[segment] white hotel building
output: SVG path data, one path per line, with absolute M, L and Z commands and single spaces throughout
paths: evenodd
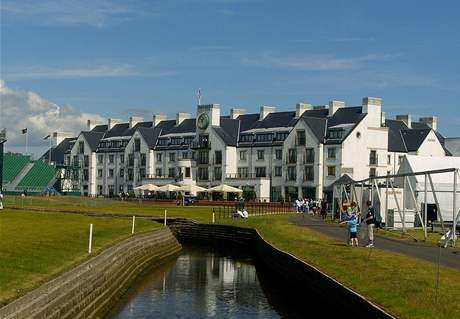
M 321 198 L 330 191 L 330 185 L 345 174 L 356 180 L 364 179 L 370 176 L 396 173 L 403 156 L 409 154 L 428 156 L 444 156 L 450 154 L 444 147 L 444 139 L 437 131 L 437 117 L 421 118 L 419 122 L 412 122 L 410 116 L 398 116 L 396 120 L 385 120 L 380 98 L 364 97 L 360 106 L 348 107 L 342 101 L 331 101 L 327 106 L 315 106 L 299 103 L 294 111 L 276 112 L 275 107 L 261 106 L 259 114 L 245 114 L 244 110 L 233 108 L 229 115 L 222 115 L 219 104 L 197 105 L 196 118 L 187 113 L 177 113 L 176 119 L 167 119 L 161 115 L 154 115 L 150 122 L 133 116 L 126 122 L 109 118 L 107 124 L 94 126 L 88 122 L 88 130 L 80 133 L 78 137 L 64 140 L 67 146 L 62 157 L 67 165 L 76 169 L 68 170 L 63 189 L 80 191 L 82 195 L 95 196 L 99 195 L 112 196 L 122 191 L 131 191 L 134 187 L 147 183 L 158 185 L 192 183 L 206 188 L 223 183 L 241 188 L 244 196 L 264 201 L 276 201 L 281 197 L 292 200 L 298 197 Z

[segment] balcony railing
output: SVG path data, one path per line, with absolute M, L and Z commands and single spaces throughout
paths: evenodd
M 233 174 L 226 174 L 226 179 L 249 179 L 266 178 L 270 176 L 267 173 L 265 176 L 261 177 L 257 176 L 256 173 L 252 173 L 242 174 L 237 173 Z
M 210 149 L 211 147 L 211 142 L 209 141 L 192 141 L 191 145 L 190 143 L 190 148 L 193 149 Z

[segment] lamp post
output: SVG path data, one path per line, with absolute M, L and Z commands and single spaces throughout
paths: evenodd
M 7 141 L 6 136 L 6 131 L 4 128 L 0 133 L 0 193 L 2 193 L 3 189 L 3 159 L 4 147 L 4 143 Z

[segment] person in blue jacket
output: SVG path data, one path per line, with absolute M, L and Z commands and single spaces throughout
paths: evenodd
M 340 224 L 344 224 L 346 223 L 348 225 L 350 237 L 351 245 L 352 246 L 356 245 L 357 248 L 358 246 L 358 241 L 357 232 L 358 220 L 356 211 L 353 211 L 351 215 L 348 219 L 341 222 Z

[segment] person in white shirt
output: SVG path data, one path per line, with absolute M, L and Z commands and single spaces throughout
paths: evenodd
M 3 209 L 3 195 L 0 191 L 0 209 Z

